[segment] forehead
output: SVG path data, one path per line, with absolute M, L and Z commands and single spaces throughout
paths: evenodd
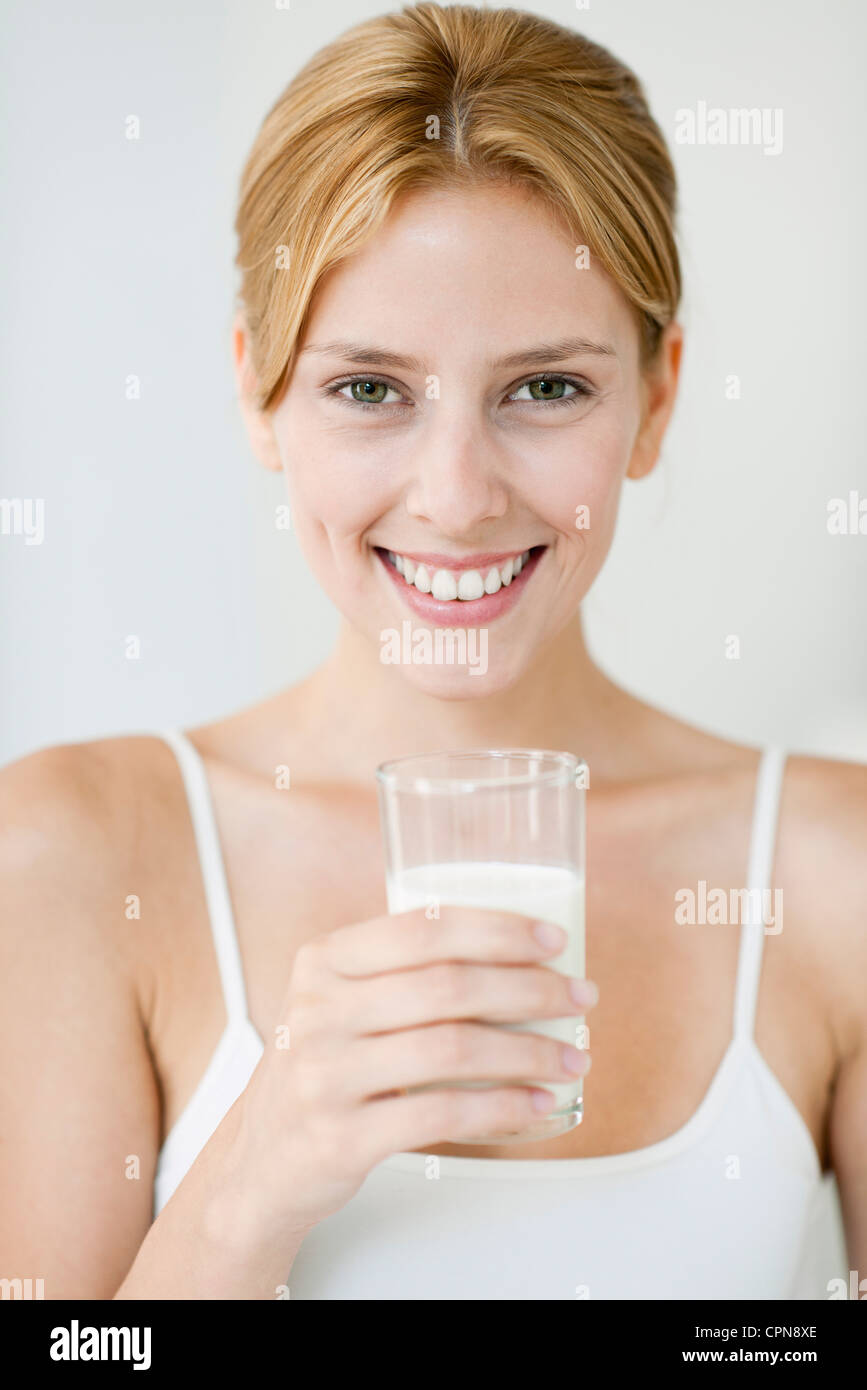
M 454 352 L 471 343 L 473 352 L 496 356 L 524 341 L 557 338 L 578 332 L 612 342 L 623 358 L 637 351 L 637 330 L 629 302 L 592 255 L 589 266 L 576 266 L 578 240 L 548 206 L 530 191 L 516 185 L 488 184 L 471 187 L 412 190 L 398 198 L 381 226 L 359 250 L 323 276 L 312 304 L 304 341 L 319 341 L 322 337 L 369 339 L 375 328 L 375 340 L 411 350 L 447 346 Z

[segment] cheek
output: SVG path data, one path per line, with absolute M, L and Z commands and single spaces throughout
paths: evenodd
M 355 604 L 369 597 L 370 575 L 368 567 L 359 565 L 363 538 L 392 504 L 388 471 L 368 466 L 334 441 L 332 448 L 321 438 L 311 438 L 308 448 L 296 432 L 292 450 L 284 454 L 284 475 L 290 508 L 292 530 L 307 565 L 320 587 L 338 608 L 358 615 Z
M 527 499 L 535 511 L 564 536 L 571 537 L 582 550 L 594 549 L 609 544 L 616 520 L 621 486 L 629 461 L 629 440 L 617 421 L 603 421 L 595 422 L 587 421 L 567 445 L 548 457 L 545 467 L 537 473 L 533 496 Z
M 288 457 L 285 469 L 286 484 L 293 516 L 297 521 L 297 530 L 324 543 L 330 538 L 337 542 L 353 538 L 368 530 L 390 505 L 390 476 L 387 469 L 373 467 L 336 446 L 330 449 L 317 439 L 315 447 L 296 446 Z

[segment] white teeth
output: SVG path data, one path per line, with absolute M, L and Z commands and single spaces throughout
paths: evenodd
M 507 586 L 520 574 L 530 555 L 529 549 L 518 556 L 511 557 L 500 566 L 491 566 L 484 576 L 480 570 L 453 571 L 446 569 L 438 569 L 432 574 L 424 564 L 417 565 L 414 561 L 395 552 L 387 552 L 388 560 L 403 576 L 406 583 L 413 585 L 420 593 L 429 593 L 439 601 L 470 601 L 479 599 L 485 594 L 496 594 L 502 586 Z
M 499 591 L 502 583 L 499 571 L 496 567 L 492 567 L 487 576 L 485 582 L 485 592 L 489 594 L 493 594 Z
M 456 599 L 458 595 L 458 586 L 454 576 L 449 570 L 439 569 L 434 573 L 431 583 L 430 590 L 432 597 L 439 600 L 448 601 Z
M 485 591 L 482 577 L 478 569 L 461 573 L 457 587 L 457 596 L 462 600 L 474 600 L 482 597 Z

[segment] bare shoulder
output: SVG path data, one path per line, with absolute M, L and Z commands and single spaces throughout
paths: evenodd
M 93 870 L 97 864 L 107 865 L 109 873 L 122 854 L 128 807 L 119 793 L 126 761 L 121 750 L 112 745 L 126 740 L 104 740 L 99 742 L 57 745 L 24 756 L 0 770 L 0 870 L 8 886 L 27 879 L 29 888 L 47 899 L 60 895 L 73 910 L 83 887 L 93 884 Z
M 88 825 L 95 825 L 105 798 L 103 769 L 106 765 L 103 749 L 113 741 L 107 740 L 94 743 L 77 743 L 52 746 L 30 753 L 4 766 L 0 772 L 0 801 L 4 842 L 8 846 L 15 844 L 23 850 L 39 848 L 40 834 L 45 837 L 68 821 L 69 815 L 85 815 Z
M 867 894 L 867 764 L 800 755 L 787 757 L 781 804 L 778 855 L 779 869 L 797 888 L 799 900 L 811 911 L 823 934 L 829 934 L 836 952 L 847 953 L 853 963 L 867 951 L 867 919 L 863 913 Z
M 804 822 L 809 822 L 814 833 L 821 838 L 823 830 L 830 841 L 836 840 L 841 834 L 848 843 L 850 837 L 846 830 L 859 837 L 848 846 L 852 849 L 864 849 L 864 833 L 867 826 L 867 764 L 798 754 L 789 754 L 786 765 L 787 792 L 790 804 Z
M 776 874 L 792 895 L 798 918 L 808 925 L 816 964 L 830 982 L 830 997 L 844 1007 L 837 1015 L 850 1026 L 848 1035 L 840 1039 L 840 1053 L 850 1050 L 859 1032 L 867 1040 L 867 769 L 864 764 L 794 754 L 787 759 L 780 818 Z
M 42 933 L 44 941 L 61 934 L 69 941 L 73 932 L 78 949 L 97 948 L 102 959 L 134 981 L 135 989 L 145 991 L 159 944 L 157 936 L 113 929 L 136 920 L 143 904 L 164 897 L 174 864 L 189 863 L 189 829 L 185 798 L 172 751 L 160 738 L 125 736 L 52 746 L 29 754 L 0 769 L 0 878 L 5 922 Z
M 140 859 L 141 838 L 148 812 L 159 807 L 171 813 L 174 754 L 161 740 L 141 735 L 56 745 L 29 754 L 0 769 L 0 870 L 8 874 L 38 872 L 44 887 L 64 889 L 69 903 L 71 888 L 94 889 L 93 870 L 98 865 L 102 879 L 123 874 L 130 864 Z

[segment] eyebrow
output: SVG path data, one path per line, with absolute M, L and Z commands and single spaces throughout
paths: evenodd
M 583 337 L 571 337 L 550 342 L 537 344 L 514 352 L 486 364 L 490 369 L 513 368 L 524 366 L 542 366 L 555 362 L 587 355 L 616 357 L 616 350 L 608 342 L 595 342 Z M 311 344 L 302 349 L 302 353 L 339 356 L 349 361 L 375 367 L 389 367 L 400 370 L 409 370 L 421 375 L 427 375 L 425 366 L 417 357 L 400 355 L 378 346 L 349 341 L 337 340 L 319 344 Z

